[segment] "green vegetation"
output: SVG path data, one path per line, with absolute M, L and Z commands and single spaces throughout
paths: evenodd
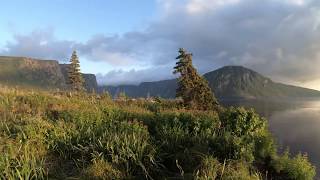
M 65 88 L 65 79 L 61 73 L 59 65 L 57 61 L 49 60 L 37 60 L 29 58 L 21 57 L 12 57 L 0 56 L 0 83 L 3 84 L 15 86 L 17 85 L 20 86 L 37 88 L 48 89 L 59 88 L 61 89 Z
M 68 74 L 68 70 L 69 64 L 59 64 L 59 62 L 54 60 L 43 60 L 31 58 L 23 57 L 16 57 L 0 56 L 0 85 L 6 85 L 16 87 L 28 88 L 33 89 L 49 90 L 56 89 L 65 90 L 67 87 Z M 97 83 L 96 78 L 94 74 L 82 74 L 83 79 L 85 80 L 84 84 L 87 91 L 90 92 L 97 91 Z
M 178 87 L 176 91 L 176 98 L 182 98 L 184 106 L 191 109 L 206 110 L 212 110 L 217 107 L 218 103 L 216 99 L 213 94 L 213 93 L 208 85 L 208 83 L 203 77 L 198 74 L 197 70 L 193 67 L 192 60 L 192 54 L 188 53 L 181 47 L 179 50 L 179 56 L 177 57 L 178 61 L 174 69 L 174 74 L 180 73 L 180 77 L 178 79 Z
M 243 108 L 220 108 L 214 111 L 205 111 L 187 110 L 174 100 L 164 100 L 160 98 L 153 100 L 144 100 L 122 99 L 114 101 L 106 94 L 101 95 L 80 93 L 45 92 L 0 88 L 0 179 L 145 179 L 266 179 L 288 179 L 311 180 L 315 175 L 315 169 L 308 161 L 307 156 L 303 155 L 292 156 L 287 153 L 278 154 L 276 150 L 276 144 L 267 128 L 267 121 L 259 116 L 252 110 L 247 110 Z
M 69 84 L 71 89 L 77 91 L 83 91 L 84 89 L 84 81 L 80 71 L 80 64 L 76 51 L 73 51 L 72 55 L 70 59 L 70 64 L 68 68 L 68 84 Z

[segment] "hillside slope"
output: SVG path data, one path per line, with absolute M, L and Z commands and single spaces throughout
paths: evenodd
M 40 60 L 23 57 L 12 57 L 0 56 L 0 84 L 24 86 L 42 88 L 65 88 L 66 86 L 65 79 L 60 69 L 58 61 L 52 60 Z
M 271 79 L 267 78 L 256 72 L 247 68 L 239 66 L 227 66 L 205 74 L 204 76 L 208 81 L 211 88 L 219 99 L 236 98 L 268 98 L 291 97 L 320 97 L 320 93 L 319 91 L 273 82 Z M 177 85 L 175 79 L 167 80 L 162 81 L 141 83 L 140 85 L 136 86 L 132 85 L 112 86 L 100 87 L 98 91 L 108 90 L 113 96 L 120 92 L 125 92 L 128 96 L 135 97 L 159 96 L 165 98 L 174 98 Z
M 43 89 L 56 89 L 54 88 L 63 89 L 67 89 L 66 79 L 67 81 L 67 64 L 59 64 L 59 62 L 55 60 L 42 60 L 24 57 L 16 57 L 0 56 L 0 84 L 12 86 L 16 86 L 36 88 Z M 83 74 L 85 81 L 85 86 L 87 90 L 92 91 L 97 89 L 97 83 L 96 78 L 94 74 Z

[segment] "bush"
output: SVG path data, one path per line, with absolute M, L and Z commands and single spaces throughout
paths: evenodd
M 289 158 L 289 154 L 287 150 L 283 155 L 276 158 L 272 161 L 272 165 L 274 169 L 283 179 L 302 180 L 312 180 L 316 174 L 315 167 L 311 165 L 311 164 L 308 160 L 308 159 L 307 155 L 305 155 L 299 154 L 292 158 L 293 159 Z
M 218 117 L 214 114 L 202 114 L 182 112 L 180 113 L 167 113 L 158 114 L 155 121 L 155 129 L 153 133 L 157 146 L 161 149 L 159 149 L 161 157 L 166 165 L 170 168 L 175 169 L 176 172 L 180 171 L 176 166 L 176 160 L 180 161 L 181 166 L 185 172 L 193 172 L 195 167 L 199 164 L 199 154 L 204 153 L 208 153 L 210 150 L 208 146 L 209 139 L 216 137 L 216 131 L 219 124 Z
M 92 163 L 86 170 L 84 176 L 86 176 L 87 179 L 122 179 L 125 177 L 121 172 L 121 171 L 115 168 L 111 163 L 107 161 L 102 157 L 101 158 L 101 154 L 98 154 L 98 156 L 93 158 Z
M 220 115 L 221 125 L 219 136 L 215 141 L 211 142 L 211 147 L 217 156 L 223 159 L 232 159 L 237 160 L 241 159 L 249 162 L 253 162 L 255 158 L 255 149 L 256 145 L 259 141 L 260 137 L 267 132 L 266 121 L 258 116 L 253 110 L 246 110 L 243 108 L 231 108 L 226 110 Z
M 232 136 L 239 137 L 243 137 L 247 136 L 249 138 L 253 138 L 261 134 L 265 131 L 266 131 L 266 123 L 265 119 L 260 118 L 258 114 L 257 114 L 251 109 L 252 110 L 247 110 L 243 108 L 235 108 L 231 107 L 221 114 L 220 119 L 221 117 L 221 123 L 224 131 L 226 131 L 230 132 Z
M 217 159 L 211 156 L 208 156 L 203 158 L 199 168 L 196 170 L 195 174 L 195 178 L 201 180 L 206 180 L 213 179 L 211 180 L 218 179 L 218 177 L 221 177 L 222 170 L 222 166 L 223 166 Z

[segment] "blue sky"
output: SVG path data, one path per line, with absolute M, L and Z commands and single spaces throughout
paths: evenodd
M 5 45 L 7 41 L 12 41 L 13 34 L 27 34 L 37 30 L 45 31 L 47 30 L 54 31 L 54 36 L 58 39 L 74 41 L 80 41 L 85 42 L 92 36 L 96 34 L 114 35 L 118 35 L 135 30 L 143 29 L 145 25 L 154 18 L 156 11 L 156 2 L 152 0 L 139 0 L 139 2 L 132 0 L 127 1 L 109 0 L 79 0 L 75 1 L 71 0 L 10 0 L 1 2 L 2 9 L 0 13 L 0 48 Z M 90 73 L 103 73 L 112 69 L 108 64 L 101 62 L 93 63 L 84 57 L 82 60 L 82 71 Z
M 43 59 L 55 59 L 63 63 L 67 61 L 74 49 L 79 52 L 82 72 L 97 74 L 99 84 L 137 84 L 144 81 L 151 81 L 172 78 L 172 67 L 174 66 L 178 48 L 183 47 L 194 53 L 194 63 L 200 72 L 204 73 L 226 65 L 242 65 L 257 71 L 277 81 L 313 88 L 320 89 L 320 52 L 320 2 L 316 0 L 121 0 L 27 0 L 11 0 L 1 2 L 0 21 L 0 55 L 19 56 L 25 56 Z
M 139 0 L 138 2 L 133 0 L 124 1 L 114 0 L 79 0 L 75 1 L 71 0 L 12 0 L 0 2 L 2 7 L 0 19 L 1 41 L 2 42 L 10 38 L 11 31 L 16 31 L 20 33 L 25 33 L 42 28 L 54 28 L 56 34 L 59 38 L 84 41 L 94 34 L 100 33 L 109 34 L 122 33 L 142 28 L 146 22 L 150 21 L 155 14 L 156 2 L 152 0 Z

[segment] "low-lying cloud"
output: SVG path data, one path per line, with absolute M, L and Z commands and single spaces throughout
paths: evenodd
M 15 42 L 8 42 L 2 54 L 17 55 L 26 55 L 35 57 L 64 59 L 68 57 L 72 49 L 78 49 L 81 56 L 85 56 L 89 60 L 106 62 L 118 69 L 130 67 L 150 67 L 149 69 L 124 71 L 125 70 L 115 70 L 99 76 L 100 82 L 109 84 L 130 83 L 137 83 L 143 81 L 160 80 L 171 76 L 178 47 L 184 47 L 194 54 L 194 62 L 202 73 L 226 65 L 242 65 L 253 69 L 277 80 L 295 82 L 304 82 L 313 81 L 320 78 L 320 42 L 320 4 L 315 0 L 158 0 L 159 16 L 157 20 L 149 24 L 145 30 L 126 33 L 122 35 L 107 36 L 102 34 L 94 36 L 86 42 L 76 42 L 57 40 L 52 33 L 34 32 L 29 35 L 14 35 Z M 161 67 L 161 73 L 157 67 Z
M 161 67 L 153 67 L 145 69 L 138 70 L 132 69 L 128 71 L 120 70 L 115 70 L 111 71 L 106 74 L 97 74 L 97 80 L 99 84 L 116 85 L 122 85 L 126 84 L 137 85 L 141 82 L 146 82 L 157 81 L 165 79 L 170 79 L 175 77 L 170 73 L 170 71 L 171 67 L 163 66 L 159 66 Z M 169 72 L 168 74 L 168 70 L 169 68 Z

